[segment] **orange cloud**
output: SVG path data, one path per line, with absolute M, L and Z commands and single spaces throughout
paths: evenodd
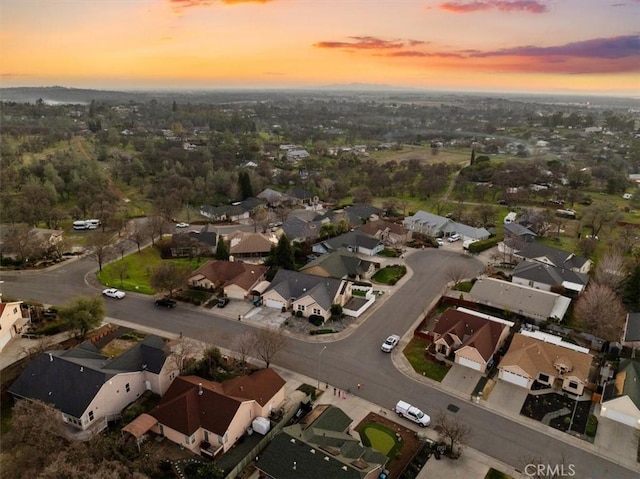
M 439 8 L 445 11 L 453 13 L 471 13 L 479 11 L 497 10 L 504 12 L 512 12 L 545 13 L 548 9 L 547 5 L 537 0 L 487 0 L 483 1 L 461 2 L 446 2 L 439 4 Z
M 244 3 L 258 3 L 262 4 L 271 2 L 276 0 L 168 0 L 174 7 L 180 8 L 178 9 L 205 6 L 209 6 L 216 3 L 221 3 L 229 5 Z

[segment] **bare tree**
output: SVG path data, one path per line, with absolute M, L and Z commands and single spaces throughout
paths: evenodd
M 186 366 L 202 352 L 202 346 L 197 342 L 189 338 L 183 337 L 181 332 L 179 339 L 169 345 L 171 352 L 169 359 L 170 363 L 182 374 L 184 374 L 186 370 Z
M 436 419 L 436 430 L 438 430 L 440 440 L 447 443 L 451 454 L 458 455 L 460 454 L 462 444 L 468 439 L 471 434 L 471 427 L 463 423 L 455 417 L 446 415 L 443 411 L 440 411 Z
M 445 272 L 446 278 L 450 281 L 454 283 L 454 286 L 456 286 L 467 276 L 467 272 L 466 268 L 462 265 L 458 263 L 450 263 L 446 268 Z
M 254 210 L 253 215 L 254 228 L 254 232 L 257 232 L 258 228 L 259 228 L 261 232 L 265 232 L 270 221 L 270 217 L 268 209 L 264 206 L 259 206 Z
M 597 236 L 603 228 L 611 225 L 617 221 L 621 217 L 621 213 L 616 205 L 610 202 L 601 202 L 599 203 L 595 203 L 585 209 L 582 219 L 582 224 L 590 228 L 593 236 Z
M 155 242 L 155 238 L 161 238 L 166 229 L 167 222 L 162 216 L 158 215 L 153 215 L 148 218 L 147 225 L 147 237 L 151 239 L 153 245 Z
M 31 227 L 25 224 L 20 224 L 9 227 L 5 237 L 3 246 L 4 250 L 15 253 L 19 259 L 27 259 L 30 257 L 35 257 L 40 255 L 40 253 L 44 252 L 36 235 Z
M 88 244 L 90 253 L 89 256 L 98 263 L 99 269 L 101 271 L 104 264 L 110 260 L 114 255 L 114 251 L 111 245 L 111 234 L 99 232 L 90 237 Z
M 283 331 L 277 328 L 263 328 L 254 331 L 254 348 L 258 357 L 265 361 L 266 365 L 265 367 L 269 368 L 270 364 L 276 355 L 283 349 L 286 344 L 287 339 Z
M 150 238 L 149 237 L 150 232 L 149 228 L 139 222 L 135 222 L 132 230 L 129 236 L 129 240 L 130 240 L 136 244 L 139 253 L 141 249 L 141 245 Z
M 624 285 L 629 269 L 629 264 L 619 251 L 611 250 L 600 257 L 595 268 L 594 281 L 599 284 L 608 286 L 616 292 L 620 292 Z
M 120 287 L 122 287 L 124 279 L 128 277 L 129 268 L 129 264 L 123 261 L 118 261 L 112 265 L 112 269 L 114 274 L 119 278 L 120 282 Z
M 21 353 L 19 357 L 24 357 L 31 358 L 52 348 L 55 341 L 51 336 L 42 336 L 37 339 L 30 341 L 20 348 Z
M 114 246 L 114 250 L 119 254 L 121 259 L 123 259 L 127 248 L 127 240 L 122 240 L 117 242 Z
M 183 286 L 193 271 L 187 266 L 181 265 L 174 263 L 164 262 L 153 270 L 150 280 L 151 286 L 159 290 L 165 290 L 169 292 L 171 298 L 175 290 Z
M 581 328 L 607 341 L 619 341 L 626 318 L 626 311 L 619 297 L 611 287 L 607 285 L 600 284 L 593 282 L 579 298 L 576 302 L 574 309 L 574 314 Z
M 243 369 L 246 364 L 248 356 L 255 350 L 255 335 L 250 331 L 246 331 L 235 337 L 232 344 L 232 348 L 237 354 L 239 360 L 243 366 Z

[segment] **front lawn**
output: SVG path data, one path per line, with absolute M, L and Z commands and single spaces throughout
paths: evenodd
M 359 431 L 363 444 L 374 449 L 390 458 L 395 457 L 395 452 L 400 448 L 401 444 L 392 430 L 380 424 L 372 422 L 364 425 Z
M 382 284 L 395 285 L 399 279 L 403 277 L 406 273 L 406 267 L 403 265 L 390 265 L 381 269 L 373 275 L 372 280 Z
M 122 259 L 113 262 L 103 267 L 102 271 L 97 273 L 97 277 L 103 285 L 120 289 L 127 291 L 133 291 L 145 294 L 154 294 L 157 292 L 150 286 L 150 280 L 153 270 L 164 261 L 170 262 L 183 265 L 188 265 L 193 271 L 209 260 L 207 259 L 191 259 L 186 258 L 170 259 L 163 260 L 160 255 L 160 251 L 153 247 L 149 247 L 137 252 L 126 256 Z M 124 274 L 120 273 L 124 270 Z
M 450 367 L 444 363 L 440 363 L 430 358 L 426 351 L 429 344 L 427 341 L 417 337 L 414 337 L 405 348 L 403 352 L 405 356 L 416 372 L 439 382 L 445 377 Z

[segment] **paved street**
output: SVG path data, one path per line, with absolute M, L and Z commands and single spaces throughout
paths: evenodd
M 390 355 L 382 353 L 379 348 L 381 341 L 391 333 L 403 334 L 411 330 L 432 301 L 439 295 L 447 281 L 447 268 L 453 263 L 463 265 L 472 277 L 484 268 L 475 258 L 446 250 L 414 251 L 405 258 L 411 272 L 397 286 L 393 295 L 384 295 L 365 321 L 360 322 L 357 328 L 350 328 L 335 341 L 327 337 L 292 338 L 285 349 L 275 360 L 276 365 L 310 377 L 314 377 L 355 393 L 370 402 L 389 410 L 399 398 L 421 406 L 433 417 L 453 404 L 458 408 L 457 416 L 471 427 L 473 432 L 469 442 L 470 447 L 513 467 L 521 467 L 526 458 L 537 457 L 554 464 L 562 461 L 576 465 L 579 478 L 636 478 L 640 469 L 630 461 L 615 457 L 608 460 L 609 452 L 601 447 L 586 445 L 580 440 L 517 416 L 507 414 L 492 404 L 475 404 L 453 384 L 439 385 L 416 375 L 400 354 L 402 344 Z M 108 316 L 133 323 L 143 328 L 198 338 L 207 338 L 215 344 L 228 345 L 236 335 L 255 325 L 250 319 L 240 322 L 214 307 L 212 311 L 182 306 L 172 310 L 158 310 L 149 297 L 129 293 L 126 299 L 107 301 Z M 5 275 L 3 289 L 5 295 L 59 304 L 74 296 L 97 291 L 80 279 L 96 264 L 84 259 L 41 274 Z M 358 383 L 364 385 L 361 390 L 355 390 Z M 617 462 L 621 462 L 634 470 L 620 466 Z

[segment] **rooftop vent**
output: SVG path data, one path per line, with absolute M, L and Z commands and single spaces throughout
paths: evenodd
M 198 394 L 200 395 L 204 394 L 203 393 L 202 383 L 198 383 Z

